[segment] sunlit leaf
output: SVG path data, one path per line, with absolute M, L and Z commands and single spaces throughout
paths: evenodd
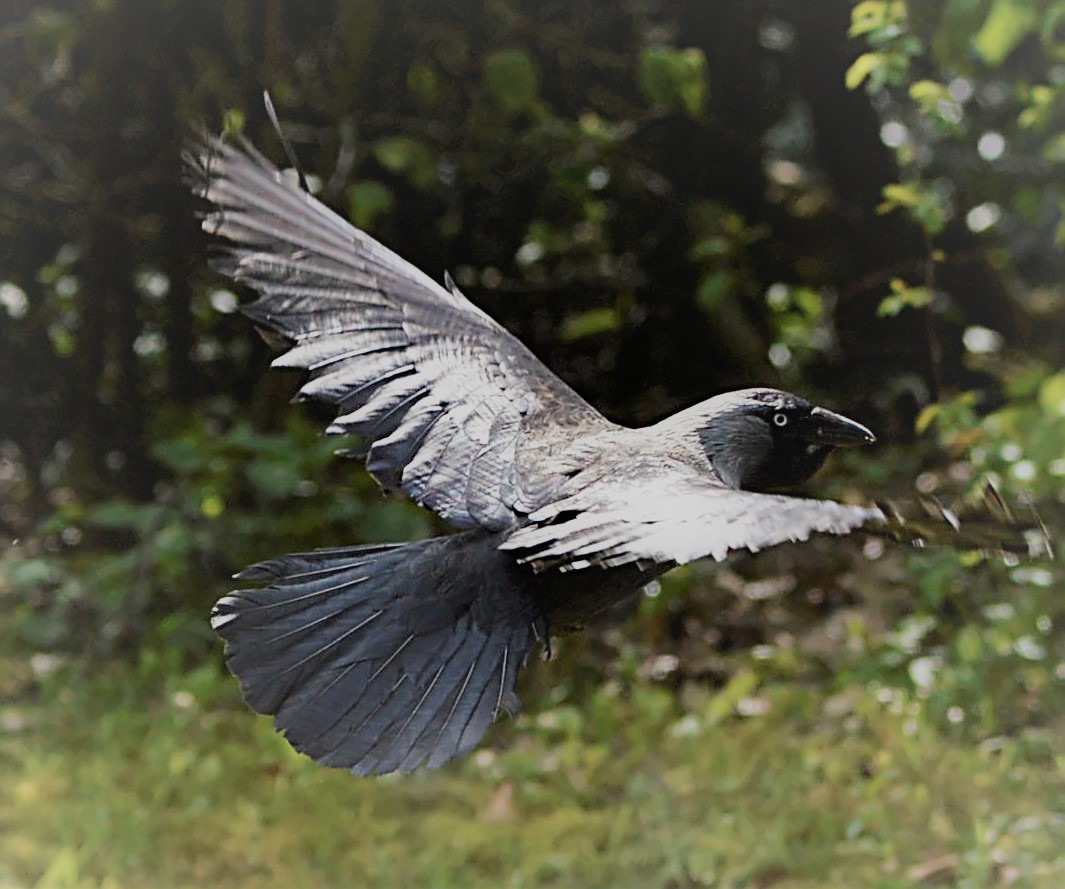
M 924 407 L 918 415 L 915 421 L 915 430 L 918 435 L 925 433 L 941 412 L 941 405 L 938 403 L 933 403 Z
M 703 714 L 705 722 L 709 725 L 715 725 L 719 724 L 734 713 L 738 704 L 744 699 L 750 696 L 759 686 L 758 675 L 751 671 L 742 671 L 734 675 L 723 688 L 714 695 Z
M 946 222 L 947 214 L 946 200 L 934 183 L 916 182 L 912 183 L 895 183 L 884 186 L 883 193 L 885 200 L 877 206 L 877 212 L 883 214 L 901 208 L 906 209 L 922 226 L 930 235 L 938 234 L 943 228 Z
M 588 310 L 567 318 L 562 326 L 561 335 L 562 341 L 571 342 L 586 337 L 616 330 L 621 326 L 622 320 L 617 311 L 610 307 L 603 307 Z
M 877 314 L 882 317 L 888 317 L 897 315 L 906 308 L 922 308 L 929 305 L 933 301 L 934 295 L 932 290 L 923 286 L 912 287 L 907 285 L 900 279 L 894 279 L 891 283 L 892 294 L 882 300 L 878 306 Z
M 851 37 L 858 37 L 873 32 L 897 21 L 899 8 L 904 5 L 899 2 L 892 2 L 892 0 L 864 0 L 853 7 L 851 14 L 851 24 L 847 35 Z
M 243 133 L 246 125 L 246 115 L 242 109 L 238 108 L 231 108 L 224 110 L 222 126 L 223 133 L 227 136 L 231 136 L 238 135 Z
M 860 55 L 847 70 L 845 76 L 845 84 L 848 89 L 853 90 L 859 87 L 876 70 L 885 64 L 885 56 L 881 53 L 870 52 Z
M 680 49 L 665 47 L 653 47 L 642 52 L 639 61 L 639 85 L 645 96 L 654 106 L 667 109 L 681 109 L 693 116 L 698 115 L 704 108 L 709 92 L 709 81 L 706 60 L 702 51 L 694 48 Z
M 926 79 L 918 81 L 911 85 L 909 92 L 910 97 L 915 101 L 924 113 L 929 113 L 935 110 L 938 104 L 950 100 L 950 94 L 947 85 L 935 81 Z
M 1039 12 L 1032 0 L 995 0 L 983 25 L 972 41 L 974 47 L 988 65 L 998 66 L 1016 49 L 1025 38 L 1035 32 L 1039 23 Z
M 221 515 L 225 508 L 225 501 L 217 492 L 206 492 L 201 500 L 200 507 L 202 514 L 207 518 L 216 518 Z
M 924 194 L 916 185 L 910 184 L 895 183 L 884 186 L 883 192 L 886 204 L 880 205 L 892 210 L 897 207 L 912 207 L 918 205 L 924 198 Z
M 963 69 L 971 64 L 971 38 L 985 19 L 992 0 L 946 0 L 939 13 L 932 42 L 933 53 L 939 64 L 943 66 Z
M 1048 377 L 1039 388 L 1039 402 L 1046 411 L 1065 416 L 1065 372 Z

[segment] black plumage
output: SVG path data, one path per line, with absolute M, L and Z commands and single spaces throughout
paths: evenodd
M 628 429 L 607 420 L 543 365 L 515 338 L 464 297 L 449 278 L 441 285 L 286 181 L 277 169 L 249 146 L 208 139 L 190 148 L 186 159 L 195 190 L 208 204 L 202 227 L 227 245 L 216 268 L 261 295 L 243 310 L 260 328 L 289 345 L 273 366 L 303 369 L 309 374 L 297 397 L 334 404 L 338 413 L 327 432 L 355 435 L 369 470 L 385 489 L 400 489 L 462 531 L 452 536 L 390 546 L 356 547 L 292 555 L 253 567 L 239 576 L 263 585 L 232 592 L 216 604 L 212 624 L 227 643 L 227 660 L 252 708 L 273 716 L 292 744 L 321 763 L 368 774 L 437 766 L 475 746 L 499 711 L 514 709 L 516 672 L 552 629 L 575 627 L 676 564 L 808 538 L 813 533 L 846 534 L 859 528 L 909 539 L 943 536 L 962 546 L 968 541 L 950 513 L 929 514 L 918 524 L 880 506 L 855 506 L 767 493 L 806 481 L 834 448 L 873 442 L 867 428 L 791 394 L 765 388 L 722 394 L 645 429 Z M 1002 534 L 987 534 L 976 542 L 1002 546 Z
M 516 572 L 513 562 L 496 549 L 494 535 L 477 530 L 404 545 L 355 547 L 288 556 L 247 569 L 239 577 L 271 583 L 266 588 L 232 593 L 217 603 L 212 624 L 229 642 L 228 663 L 242 683 L 248 703 L 259 712 L 271 713 L 293 746 L 324 764 L 343 766 L 363 774 L 438 765 L 474 746 L 500 710 L 513 710 L 515 674 L 547 627 L 537 605 L 510 575 Z

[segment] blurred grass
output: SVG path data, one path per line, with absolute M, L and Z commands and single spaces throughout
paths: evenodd
M 579 707 L 563 704 L 498 725 L 484 750 L 439 772 L 366 780 L 318 767 L 292 752 L 264 720 L 242 708 L 231 680 L 210 666 L 184 673 L 150 659 L 97 676 L 61 667 L 22 705 L 5 710 L 0 751 L 0 886 L 39 887 L 547 887 L 902 887 L 920 885 L 1048 887 L 1065 886 L 1065 770 L 1050 738 L 1031 732 L 980 744 L 943 737 L 915 699 L 859 685 L 832 696 L 790 681 L 762 686 L 756 714 L 737 715 L 742 688 L 712 696 L 675 694 L 647 679 L 603 684 Z

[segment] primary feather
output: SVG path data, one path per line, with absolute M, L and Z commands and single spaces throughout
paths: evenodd
M 511 462 L 519 449 L 536 447 L 545 431 L 607 429 L 611 424 L 537 360 L 519 341 L 466 299 L 450 281 L 443 287 L 310 196 L 289 186 L 276 169 L 252 150 L 212 140 L 189 153 L 196 192 L 212 205 L 202 221 L 205 231 L 226 241 L 228 251 L 215 265 L 221 272 L 259 292 L 260 299 L 242 309 L 259 326 L 293 344 L 273 365 L 306 370 L 309 377 L 298 396 L 334 404 L 339 413 L 327 432 L 356 435 L 371 472 L 386 489 L 399 488 L 458 527 L 502 528 L 512 523 L 524 504 L 519 480 L 498 471 L 500 461 Z

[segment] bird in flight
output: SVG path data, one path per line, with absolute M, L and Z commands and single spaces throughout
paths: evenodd
M 757 387 L 721 394 L 646 428 L 625 428 L 606 419 L 537 359 L 524 345 L 462 295 L 450 277 L 435 281 L 294 185 L 250 145 L 206 137 L 191 145 L 185 159 L 195 192 L 207 202 L 202 227 L 225 245 L 216 268 L 260 295 L 242 309 L 261 330 L 288 344 L 272 365 L 307 372 L 297 398 L 333 404 L 338 414 L 326 432 L 354 436 L 368 470 L 386 491 L 400 489 L 459 530 L 452 535 L 398 544 L 355 546 L 293 554 L 252 566 L 237 576 L 260 585 L 224 595 L 213 609 L 212 625 L 225 641 L 227 661 L 252 709 L 271 716 L 292 746 L 321 763 L 366 775 L 437 767 L 474 747 L 500 712 L 515 710 L 517 672 L 552 632 L 576 628 L 676 565 L 809 538 L 813 533 L 846 534 L 860 529 L 912 540 L 932 538 L 983 548 L 1006 548 L 1001 527 L 966 539 L 948 510 L 912 525 L 887 507 L 850 505 L 773 493 L 802 483 L 818 470 L 833 449 L 873 443 L 867 427 L 787 392 Z

